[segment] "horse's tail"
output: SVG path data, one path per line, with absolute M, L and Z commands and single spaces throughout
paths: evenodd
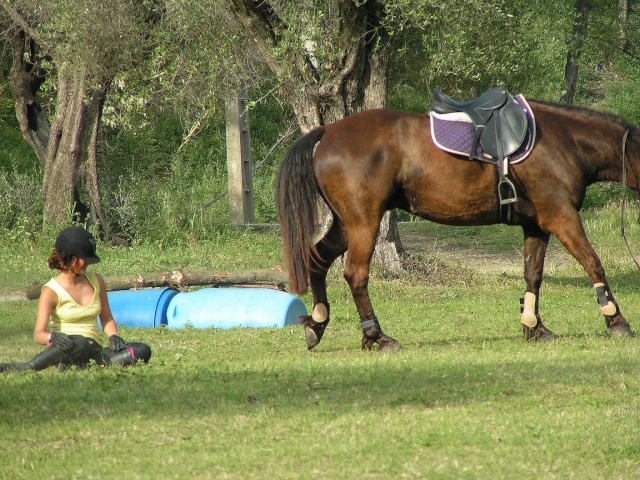
M 324 127 L 319 127 L 312 130 L 296 141 L 286 154 L 279 170 L 276 183 L 276 203 L 281 226 L 281 233 L 283 240 L 285 259 L 288 265 L 289 285 L 290 290 L 296 294 L 303 294 L 307 292 L 309 284 L 308 273 L 311 267 L 311 256 L 316 253 L 313 238 L 317 204 L 320 192 L 313 168 L 313 153 L 315 145 L 319 142 L 325 131 Z

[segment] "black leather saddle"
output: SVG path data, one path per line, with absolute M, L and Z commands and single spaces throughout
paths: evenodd
M 499 177 L 497 189 L 499 200 L 499 220 L 505 219 L 509 224 L 511 220 L 511 205 L 518 200 L 516 187 L 508 177 L 509 156 L 518 150 L 525 140 L 528 130 L 528 120 L 527 113 L 508 91 L 504 87 L 498 86 L 487 91 L 477 98 L 467 102 L 458 102 L 446 96 L 439 89 L 434 89 L 431 110 L 441 114 L 464 112 L 474 123 L 475 131 L 468 158 L 496 164 Z
M 448 97 L 439 90 L 434 88 L 431 109 L 436 112 L 442 114 L 458 112 L 465 112 L 474 123 L 476 130 L 472 146 L 470 157 L 486 161 L 485 158 L 474 157 L 479 142 L 484 153 L 490 155 L 493 159 L 502 161 L 506 157 L 515 152 L 523 143 L 527 134 L 528 122 L 526 113 L 509 92 L 503 87 L 494 87 L 475 99 L 467 102 L 458 102 Z

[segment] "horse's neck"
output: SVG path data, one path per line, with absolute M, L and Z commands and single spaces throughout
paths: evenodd
M 592 182 L 609 181 L 622 181 L 622 159 L 624 130 L 617 124 L 597 118 L 588 118 L 585 122 L 576 121 L 583 124 L 575 135 L 578 160 L 584 163 L 584 167 L 590 174 Z
M 592 156 L 597 170 L 597 177 L 596 181 L 605 181 L 622 182 L 624 169 L 628 170 L 631 162 L 635 165 L 639 164 L 638 153 L 640 149 L 638 145 L 631 147 L 631 139 L 624 134 L 620 135 L 619 129 L 615 129 L 610 133 L 602 136 L 612 140 L 609 142 L 603 142 L 600 146 L 600 150 L 595 152 Z M 633 152 L 634 159 L 629 156 Z M 634 140 L 636 144 L 638 140 Z

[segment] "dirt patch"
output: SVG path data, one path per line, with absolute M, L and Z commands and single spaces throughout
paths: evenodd
M 13 293 L 0 293 L 0 302 L 7 301 L 13 301 L 23 300 L 27 299 L 25 293 L 21 292 L 17 292 Z
M 521 252 L 515 249 L 507 251 L 478 247 L 471 245 L 461 246 L 457 244 L 449 244 L 441 238 L 430 232 L 401 231 L 401 241 L 409 258 L 417 258 L 422 257 L 431 262 L 445 265 L 454 266 L 478 272 L 494 272 L 513 273 L 522 271 L 523 263 Z

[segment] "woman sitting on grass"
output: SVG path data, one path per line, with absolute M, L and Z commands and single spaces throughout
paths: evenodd
M 61 370 L 73 365 L 85 368 L 91 360 L 100 366 L 119 365 L 127 366 L 142 361 L 147 363 L 151 355 L 151 348 L 143 343 L 128 343 L 118 336 L 117 327 L 110 309 L 104 281 L 99 274 L 87 271 L 88 265 L 99 262 L 94 237 L 82 227 L 70 227 L 63 230 L 56 239 L 55 246 L 48 261 L 49 269 L 57 269 L 61 272 L 43 286 L 38 304 L 34 337 L 36 343 L 49 346 L 26 363 L 0 363 L 0 372 L 11 371 L 40 370 L 56 365 Z M 109 337 L 109 347 L 103 349 L 97 322 L 98 316 L 105 334 Z M 51 321 L 51 332 L 46 329 Z

